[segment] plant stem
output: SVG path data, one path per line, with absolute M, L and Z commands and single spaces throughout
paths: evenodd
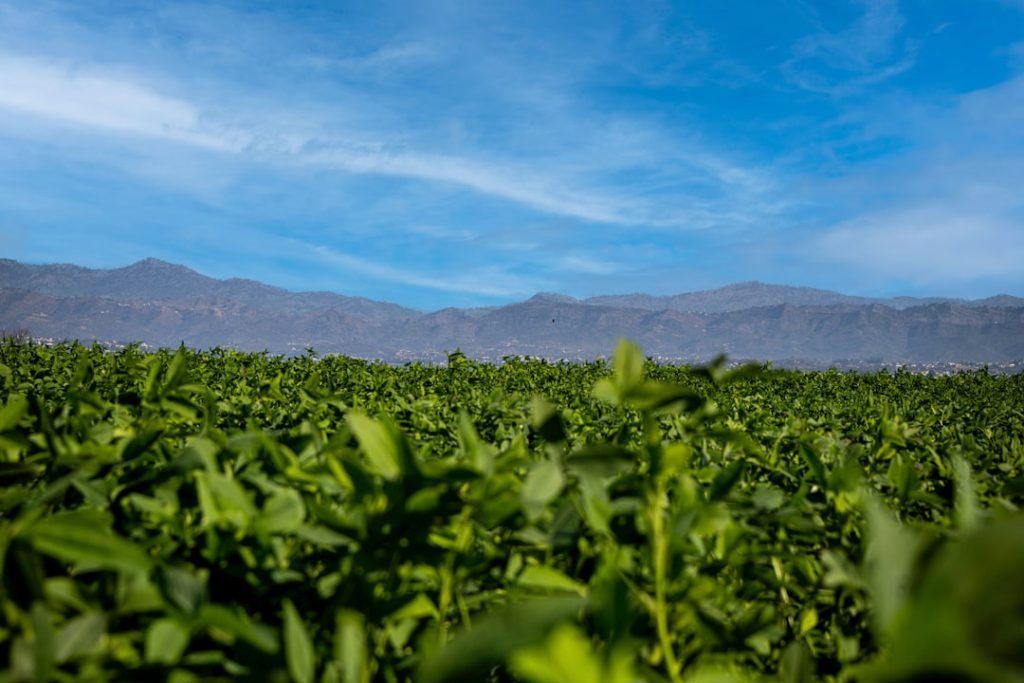
M 669 676 L 673 683 L 682 683 L 680 665 L 675 655 L 668 624 L 668 607 L 666 599 L 667 587 L 667 579 L 668 541 L 665 528 L 664 512 L 666 497 L 664 476 L 659 473 L 654 493 L 649 504 L 652 540 L 652 547 L 655 587 L 655 619 L 657 632 Z

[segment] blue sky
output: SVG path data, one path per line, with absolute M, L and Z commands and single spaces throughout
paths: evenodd
M 0 255 L 30 262 L 66 262 L 113 268 L 153 255 L 219 277 L 248 277 L 296 290 L 325 289 L 426 308 L 508 302 L 549 290 L 577 296 L 641 291 L 665 295 L 748 280 L 826 287 L 851 293 L 977 296 L 1024 291 L 1024 0 L 616 2 L 136 2 L 10 0 L 0 3 Z

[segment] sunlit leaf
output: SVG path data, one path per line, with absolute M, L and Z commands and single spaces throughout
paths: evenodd
M 531 467 L 523 483 L 521 494 L 522 502 L 524 509 L 530 517 L 536 517 L 543 513 L 549 503 L 559 496 L 564 486 L 565 480 L 560 465 L 547 459 L 536 463 Z
M 305 624 L 290 599 L 283 602 L 284 614 L 284 640 L 286 660 L 289 673 L 296 683 L 312 683 L 315 672 L 315 655 L 311 638 Z
M 164 618 L 153 622 L 146 631 L 145 640 L 145 661 L 163 664 L 174 664 L 179 661 L 188 645 L 190 636 L 189 628 L 174 618 Z
M 518 585 L 529 588 L 553 591 L 564 591 L 573 592 L 584 596 L 587 590 L 584 585 L 554 568 L 540 565 L 532 565 L 526 567 L 517 579 Z
M 348 610 L 339 610 L 336 619 L 336 627 L 334 641 L 334 653 L 335 661 L 339 664 L 340 678 L 341 683 L 364 683 L 369 680 L 367 640 L 365 621 L 361 614 Z

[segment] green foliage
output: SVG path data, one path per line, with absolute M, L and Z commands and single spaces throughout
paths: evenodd
M 508 359 L 500 366 L 473 363 L 457 352 L 443 368 L 411 364 L 398 368 L 341 357 L 288 359 L 222 350 L 107 353 L 78 345 L 0 344 L 0 681 L 151 680 L 336 681 L 340 683 L 477 681 L 543 683 L 702 681 L 1018 681 L 1024 679 L 1024 594 L 1019 576 L 1024 560 L 1024 378 L 973 373 L 941 378 L 884 374 L 796 373 L 749 366 L 729 371 L 720 359 L 707 368 L 657 366 L 624 341 L 608 366 Z

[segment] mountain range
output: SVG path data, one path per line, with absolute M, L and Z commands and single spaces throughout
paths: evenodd
M 648 355 L 678 361 L 701 361 L 723 352 L 736 359 L 816 362 L 1006 363 L 1024 359 L 1024 299 L 1006 295 L 977 300 L 902 297 L 887 299 L 855 297 L 825 290 L 750 282 L 670 296 L 631 294 L 578 299 L 544 292 L 525 301 L 503 306 L 423 312 L 389 303 L 325 292 L 292 292 L 252 280 L 211 278 L 179 265 L 150 258 L 119 269 L 92 269 L 71 265 L 32 265 L 0 258 L 0 330 L 26 330 L 34 338 L 112 342 L 142 342 L 152 346 L 230 347 L 284 354 L 301 353 L 307 349 L 389 361 L 438 360 L 457 347 L 471 357 L 494 361 L 513 354 L 559 359 L 586 359 L 608 354 L 621 336 L 639 342 Z

